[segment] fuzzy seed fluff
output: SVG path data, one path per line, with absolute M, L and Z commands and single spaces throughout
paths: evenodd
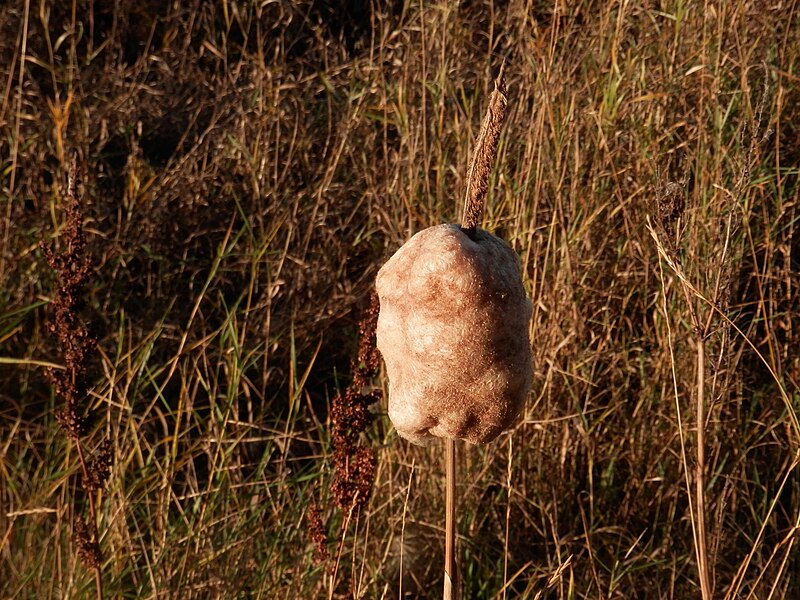
M 445 224 L 426 229 L 416 234 L 394 254 L 378 273 L 376 284 L 381 306 L 377 326 L 377 344 L 385 361 L 389 382 L 389 416 L 400 435 L 416 443 L 423 443 L 430 437 L 461 439 L 475 443 L 488 443 L 516 422 L 520 416 L 531 384 L 532 368 L 528 329 L 532 306 L 522 287 L 519 257 L 503 240 L 479 228 L 473 241 L 457 225 Z

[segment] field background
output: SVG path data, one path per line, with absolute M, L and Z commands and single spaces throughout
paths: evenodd
M 380 401 L 365 432 L 350 432 L 376 461 L 371 495 L 363 509 L 343 510 L 334 503 L 331 403 L 352 382 L 362 316 L 379 266 L 416 230 L 458 220 L 470 153 L 494 78 L 505 56 L 510 105 L 483 223 L 518 250 L 534 308 L 531 330 L 536 375 L 523 424 L 486 447 L 464 447 L 460 457 L 460 557 L 466 598 L 700 598 L 693 538 L 698 346 L 693 317 L 705 325 L 705 483 L 708 570 L 716 598 L 795 598 L 800 585 L 800 430 L 800 191 L 800 9 L 796 0 L 720 1 L 641 0 L 297 1 L 17 0 L 0 9 L 0 598 L 94 598 L 96 581 L 74 551 L 74 518 L 88 512 L 75 445 L 55 421 L 64 401 L 54 393 L 43 363 L 65 364 L 63 349 L 47 329 L 57 282 L 39 243 L 62 250 L 68 163 L 74 151 L 82 168 L 87 249 L 94 262 L 80 314 L 99 341 L 89 360 L 91 430 L 82 442 L 90 454 L 110 438 L 114 465 L 102 491 L 94 492 L 106 598 L 434 598 L 440 596 L 444 491 L 443 447 L 413 447 L 395 435 Z M 308 531 L 317 513 L 328 542 Z M 386 387 L 380 373 L 364 391 Z

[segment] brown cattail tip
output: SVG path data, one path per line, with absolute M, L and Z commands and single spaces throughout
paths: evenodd
M 504 72 L 505 64 L 503 63 L 491 94 L 488 109 L 482 123 L 473 154 L 467 177 L 467 185 L 462 224 L 462 229 L 472 240 L 475 236 L 476 228 L 480 225 L 491 169 L 495 159 L 500 132 L 505 118 L 507 103 L 506 88 Z

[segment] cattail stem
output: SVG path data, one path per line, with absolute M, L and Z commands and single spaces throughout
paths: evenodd
M 456 450 L 455 446 L 456 440 L 447 437 L 445 441 L 446 483 L 446 527 L 445 550 L 444 589 L 443 600 L 453 600 L 458 597 L 456 588 L 457 584 L 457 579 L 455 553 L 456 534 L 455 530 L 456 518 L 456 466 L 455 462 Z

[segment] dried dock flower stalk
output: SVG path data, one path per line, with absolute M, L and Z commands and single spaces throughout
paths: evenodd
M 377 459 L 372 449 L 359 445 L 359 436 L 373 420 L 374 416 L 368 407 L 381 400 L 381 392 L 377 390 L 365 391 L 368 382 L 377 372 L 379 361 L 375 344 L 375 329 L 378 310 L 377 297 L 374 293 L 359 325 L 360 341 L 357 358 L 352 363 L 353 380 L 346 390 L 333 399 L 331 409 L 331 425 L 334 473 L 331 489 L 334 501 L 342 511 L 365 506 L 371 493 L 377 463 Z
M 80 314 L 84 304 L 85 286 L 93 270 L 92 260 L 86 251 L 86 239 L 84 233 L 80 173 L 74 156 L 69 167 L 67 196 L 65 204 L 66 221 L 60 235 L 63 251 L 56 253 L 43 242 L 40 246 L 47 261 L 57 276 L 58 284 L 53 304 L 55 315 L 48 327 L 58 340 L 65 366 L 64 370 L 49 370 L 48 374 L 57 395 L 64 403 L 64 408 L 56 413 L 56 419 L 68 438 L 74 443 L 81 467 L 80 486 L 88 500 L 88 519 L 77 513 L 73 521 L 73 539 L 77 553 L 86 567 L 94 571 L 97 598 L 103 598 L 102 577 L 102 555 L 99 543 L 96 507 L 96 493 L 104 487 L 109 476 L 113 460 L 113 446 L 106 438 L 92 455 L 88 448 L 88 437 L 92 414 L 86 401 L 88 394 L 88 364 L 97 342 Z M 76 500 L 75 513 L 81 512 Z

